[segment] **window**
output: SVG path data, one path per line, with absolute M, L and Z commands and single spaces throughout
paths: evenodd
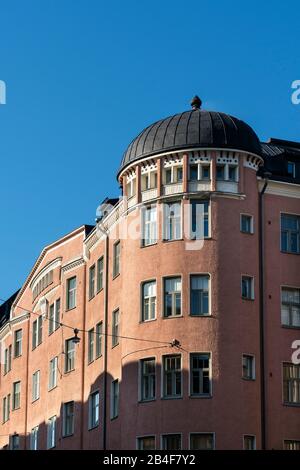
M 113 347 L 119 344 L 119 308 L 112 313 L 112 347 Z
M 182 383 L 181 360 L 181 355 L 174 355 L 170 356 L 163 356 L 163 396 L 166 398 L 173 398 L 180 397 L 182 392 L 181 387 L 182 389 Z
M 4 371 L 4 375 L 5 375 L 11 370 L 12 356 L 12 346 L 10 345 L 9 347 L 5 349 L 4 354 L 4 365 L 3 369 Z
M 21 356 L 22 352 L 22 329 L 18 329 L 20 330 L 15 331 L 14 336 L 14 356 L 15 358 Z
M 164 240 L 170 241 L 177 240 L 181 239 L 181 202 L 175 202 L 173 203 L 164 203 Z
M 249 435 L 244 435 L 243 440 L 243 444 L 244 450 L 255 450 L 256 448 L 256 440 L 255 436 Z
M 30 450 L 38 450 L 38 438 L 39 426 L 35 426 L 31 431 L 30 436 Z
M 191 396 L 209 396 L 211 393 L 211 383 L 210 360 L 210 353 L 203 353 L 199 354 L 194 352 L 190 357 L 190 392 Z
M 209 237 L 209 201 L 195 200 L 195 199 L 190 201 L 191 230 L 190 237 L 193 240 L 197 240 Z
M 48 421 L 47 426 L 47 448 L 50 449 L 55 447 L 56 445 L 56 416 L 52 416 Z
M 38 319 L 33 322 L 32 327 L 32 349 L 34 349 L 39 345 L 42 343 L 42 316 L 39 316 Z
M 12 409 L 15 410 L 20 408 L 20 398 L 21 386 L 21 382 L 19 381 L 13 383 L 12 403 Z
M 156 281 L 148 281 L 142 284 L 142 322 L 152 320 L 156 318 Z
M 40 372 L 39 370 L 35 372 L 32 377 L 32 400 L 33 402 L 39 399 L 40 397 Z
M 237 181 L 237 166 L 229 166 L 228 169 L 228 179 L 229 181 L 233 181 L 233 182 Z
M 240 228 L 241 232 L 251 234 L 253 234 L 253 217 L 249 215 L 245 214 L 241 214 L 240 219 Z
M 104 260 L 103 256 L 97 260 L 97 293 L 101 291 L 103 289 L 103 285 L 104 267 Z
M 164 317 L 172 317 L 181 315 L 181 290 L 182 286 L 181 277 L 168 278 L 164 279 Z
M 149 359 L 145 359 L 141 360 L 141 364 L 140 368 L 141 372 L 141 401 L 151 400 L 155 399 L 155 361 L 154 357 Z
M 155 205 L 146 207 L 142 209 L 142 246 L 148 246 L 157 243 L 157 209 Z
M 96 269 L 95 265 L 94 265 L 90 267 L 89 272 L 89 300 L 91 300 L 95 295 L 96 274 Z
M 19 450 L 20 446 L 20 442 L 19 435 L 17 434 L 13 434 L 15 435 L 10 436 L 10 449 L 13 450 Z
M 50 361 L 49 366 L 49 383 L 48 385 L 49 391 L 57 386 L 57 379 L 58 361 L 58 357 L 55 357 Z
M 96 343 L 96 358 L 99 358 L 102 354 L 102 322 L 101 322 L 96 325 L 96 339 L 95 337 Z
M 10 394 L 7 395 L 7 396 L 3 398 L 3 423 L 7 422 L 9 420 L 10 416 Z
M 247 276 L 242 276 L 241 290 L 241 294 L 243 299 L 252 300 L 254 299 L 254 281 L 253 277 Z
M 296 169 L 295 164 L 294 162 L 288 162 L 287 165 L 287 170 L 288 176 L 291 176 L 289 177 L 295 178 L 296 174 L 295 169 Z
M 145 436 L 137 439 L 137 449 L 140 450 L 155 450 L 155 436 Z
M 165 170 L 165 184 L 171 184 L 172 182 L 172 170 L 173 169 L 169 168 Z
M 113 247 L 113 277 L 115 277 L 120 274 L 120 247 L 121 249 L 120 241 L 119 241 L 115 243 Z
M 198 179 L 198 165 L 196 164 L 191 164 L 189 168 L 189 177 L 190 181 L 197 181 Z
M 212 433 L 193 433 L 191 434 L 190 435 L 190 450 L 213 450 L 214 448 L 214 434 Z
M 63 404 L 63 437 L 67 437 L 73 435 L 74 433 L 74 401 L 71 401 Z
M 60 299 L 57 299 L 56 302 L 49 306 L 49 334 L 50 335 L 60 327 Z
M 300 404 L 300 365 L 298 365 L 287 363 L 283 363 L 283 394 L 284 402 L 288 404 Z
M 190 314 L 193 316 L 198 316 L 209 315 L 209 275 L 191 275 L 190 280 Z
M 99 393 L 98 391 L 93 393 L 89 396 L 89 429 L 91 429 L 99 425 Z
M 69 339 L 65 341 L 65 372 L 69 372 L 75 369 L 75 344 L 72 339 Z
M 111 386 L 111 419 L 113 419 L 117 417 L 118 416 L 119 408 L 119 382 L 116 378 L 116 380 L 112 381 Z
M 250 355 L 243 355 L 242 358 L 242 377 L 245 379 L 250 380 L 254 380 L 255 378 L 255 360 L 254 356 Z
M 91 363 L 94 359 L 94 341 L 95 333 L 94 328 L 93 328 L 88 331 L 88 363 Z
M 298 216 L 286 214 L 281 214 L 281 251 L 284 252 L 298 254 L 300 253 L 300 217 Z
M 157 172 L 151 171 L 147 173 L 144 173 L 142 176 L 142 180 L 141 187 L 142 191 L 146 191 L 148 190 L 157 188 Z
M 201 165 L 202 171 L 202 179 L 206 180 L 210 180 L 210 166 L 208 165 Z
M 76 307 L 76 287 L 77 281 L 76 277 L 73 277 L 67 280 L 67 290 L 66 309 L 68 310 L 72 309 Z
M 201 163 L 197 163 L 199 164 L 191 164 L 189 168 L 189 177 L 190 181 L 206 180 L 210 180 L 210 164 L 204 165 Z
M 282 288 L 281 293 L 281 324 L 285 326 L 294 327 L 300 327 L 300 289 L 290 288 Z
M 176 177 L 178 183 L 182 182 L 183 180 L 183 168 L 181 167 L 177 167 L 176 175 L 177 179 Z
M 216 179 L 219 180 L 224 180 L 225 178 L 225 166 L 223 165 L 217 165 L 216 168 Z
M 300 450 L 300 440 L 285 440 L 284 443 L 284 450 Z
M 179 434 L 170 434 L 166 435 L 163 435 L 162 438 L 162 449 L 165 450 L 181 450 L 181 435 Z

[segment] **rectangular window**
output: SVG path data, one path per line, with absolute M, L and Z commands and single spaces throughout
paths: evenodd
M 164 240 L 168 241 L 177 240 L 181 239 L 182 236 L 181 231 L 181 202 L 175 202 L 173 203 L 165 203 L 164 206 Z
M 49 306 L 49 334 L 50 335 L 60 327 L 60 299 L 57 299 L 56 302 Z
M 295 178 L 296 174 L 295 169 L 296 169 L 295 164 L 294 162 L 288 162 L 287 165 L 287 170 L 288 176 L 291 176 L 289 177 Z
M 283 363 L 283 394 L 284 402 L 288 404 L 300 404 L 300 365 L 298 365 L 287 363 Z
M 173 169 L 169 168 L 165 170 L 165 184 L 171 184 L 173 182 L 172 179 L 172 170 Z
M 113 247 L 113 277 L 115 277 L 120 274 L 120 252 L 121 246 L 120 241 L 119 241 L 115 243 Z
M 243 355 L 242 358 L 242 377 L 245 379 L 250 380 L 254 380 L 255 378 L 255 360 L 254 356 L 250 355 Z
M 164 317 L 172 317 L 181 315 L 181 292 L 182 286 L 181 277 L 176 277 L 172 278 L 164 278 Z
M 300 451 L 300 440 L 285 440 L 284 443 L 284 450 L 296 450 Z
M 157 243 L 157 207 L 154 205 L 146 207 L 142 209 L 142 242 L 143 246 L 148 246 Z
M 205 180 L 210 180 L 210 166 L 208 165 L 202 165 L 202 179 Z
M 94 346 L 95 332 L 94 328 L 93 328 L 89 330 L 88 335 L 88 363 L 91 363 L 94 359 Z
M 96 269 L 95 265 L 94 265 L 90 267 L 89 272 L 89 300 L 91 300 L 95 295 L 96 277 Z
M 242 276 L 241 287 L 241 294 L 243 299 L 252 300 L 254 299 L 254 281 L 253 277 L 247 276 Z
M 198 179 L 198 165 L 196 164 L 191 164 L 189 168 L 189 177 L 190 181 L 197 181 Z
M 42 320 L 43 322 L 42 316 L 39 316 L 38 319 L 33 322 L 32 327 L 32 349 L 36 349 L 35 348 L 42 343 Z
M 237 166 L 229 166 L 228 169 L 228 180 L 234 182 L 238 181 L 237 180 Z
M 181 435 L 179 434 L 169 434 L 167 435 L 163 435 L 162 438 L 162 450 L 181 450 Z
M 10 449 L 13 450 L 19 450 L 20 448 L 20 439 L 18 434 L 13 434 L 15 435 L 10 436 Z
M 65 341 L 65 372 L 69 372 L 75 369 L 75 344 L 72 339 L 69 339 Z
M 113 419 L 117 417 L 119 412 L 119 382 L 116 378 L 116 380 L 112 381 L 111 386 L 111 419 Z
M 209 275 L 191 275 L 190 280 L 190 314 L 193 316 L 198 316 L 209 315 L 209 284 L 210 278 L 209 280 Z
M 74 433 L 74 416 L 75 410 L 74 405 L 74 401 L 71 401 L 63 404 L 63 437 L 67 437 L 73 435 Z
M 214 448 L 214 434 L 212 433 L 193 433 L 191 434 L 190 435 L 190 450 L 213 450 Z
M 67 280 L 67 291 L 66 306 L 67 311 L 76 307 L 76 289 L 77 281 L 76 277 L 72 277 Z
M 12 346 L 10 345 L 9 347 L 5 349 L 4 354 L 4 365 L 3 369 L 4 371 L 4 375 L 5 375 L 11 370 L 12 354 Z
M 156 281 L 148 281 L 142 284 L 142 321 L 147 321 L 152 320 L 156 318 Z
M 96 343 L 96 358 L 99 358 L 102 354 L 102 322 L 101 322 L 96 325 L 96 339 L 95 337 Z
M 39 426 L 35 426 L 31 431 L 30 436 L 30 450 L 38 450 L 38 438 Z
M 15 331 L 14 336 L 14 356 L 15 358 L 21 356 L 22 352 L 22 329 L 18 329 L 20 330 Z
M 190 201 L 190 215 L 191 219 L 190 228 L 191 229 L 190 238 L 192 240 L 197 240 L 209 237 L 209 201 L 196 200 L 194 199 Z
M 253 217 L 249 215 L 243 214 L 241 214 L 240 219 L 240 231 L 244 233 L 252 234 L 253 232 Z
M 33 402 L 39 399 L 40 397 L 40 371 L 37 371 L 33 374 L 32 379 L 32 400 Z
M 47 449 L 50 449 L 55 447 L 56 445 L 56 416 L 52 416 L 48 421 L 47 426 Z
M 154 357 L 149 359 L 145 359 L 141 360 L 140 366 L 141 374 L 141 400 L 144 401 L 151 400 L 155 399 L 155 390 L 156 384 L 155 375 L 155 361 Z
M 284 252 L 298 254 L 300 253 L 300 216 L 285 214 L 281 214 L 281 251 Z
M 281 293 L 281 324 L 285 326 L 294 327 L 300 327 L 300 289 L 290 288 L 282 288 Z
M 101 291 L 103 289 L 103 285 L 104 267 L 104 260 L 103 256 L 97 260 L 97 293 Z
M 190 392 L 191 396 L 207 396 L 211 395 L 211 376 L 210 357 L 209 353 L 194 353 L 190 355 Z
M 147 450 L 147 451 L 151 450 L 155 450 L 155 436 L 145 436 L 137 439 L 137 449 L 140 450 Z
M 57 380 L 58 362 L 58 357 L 55 357 L 50 361 L 49 366 L 49 383 L 48 385 L 49 391 L 57 386 Z
M 225 180 L 225 166 L 223 165 L 217 165 L 216 168 L 216 179 L 219 180 Z
M 10 394 L 7 395 L 7 396 L 3 398 L 3 423 L 7 422 L 9 420 L 10 416 Z
M 95 428 L 95 427 L 99 425 L 99 406 L 100 408 L 99 401 L 99 392 L 93 392 L 89 397 L 89 429 Z
M 176 182 L 181 183 L 183 180 L 183 168 L 181 167 L 177 167 L 176 172 Z
M 174 355 L 170 356 L 163 356 L 163 396 L 166 398 L 176 398 L 181 396 L 182 392 L 182 382 L 181 359 L 181 355 Z
M 12 409 L 15 410 L 20 408 L 20 398 L 21 386 L 21 382 L 19 381 L 13 383 L 12 403 Z
M 256 440 L 255 436 L 249 435 L 244 435 L 243 442 L 244 451 L 245 450 L 255 450 L 256 448 Z
M 113 347 L 119 344 L 119 308 L 112 313 L 112 347 Z

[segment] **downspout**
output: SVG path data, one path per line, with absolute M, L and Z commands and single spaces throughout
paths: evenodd
M 109 237 L 108 232 L 106 232 L 105 241 L 105 280 L 104 303 L 104 356 L 103 383 L 103 445 L 102 443 L 103 450 L 107 450 L 107 362 L 108 340 L 108 292 L 109 270 Z
M 84 400 L 85 378 L 85 367 L 86 335 L 87 334 L 83 333 L 82 338 L 82 357 L 83 355 L 82 364 L 82 392 L 81 390 L 82 396 L 81 419 L 82 426 L 81 427 L 80 444 L 82 450 L 84 447 L 84 438 L 83 434 L 84 424 Z M 86 276 L 87 266 L 85 262 L 84 264 L 83 283 L 83 330 L 87 329 L 86 328 L 86 291 L 87 291 L 86 287 L 87 275 Z
M 29 386 L 29 355 L 30 349 L 29 345 L 30 339 L 30 319 L 31 317 L 29 313 L 28 315 L 27 330 L 27 341 L 26 362 L 26 386 L 25 407 L 25 428 L 24 432 L 25 436 L 24 443 L 24 450 L 27 450 L 27 443 L 28 423 L 28 406 Z
M 261 395 L 261 446 L 262 450 L 266 450 L 266 401 L 265 378 L 265 332 L 264 317 L 265 319 L 264 310 L 264 236 L 263 223 L 264 219 L 263 202 L 263 197 L 268 185 L 268 178 L 272 175 L 265 170 L 262 176 L 264 179 L 264 184 L 262 189 L 259 193 L 259 318 L 260 340 L 260 373 Z

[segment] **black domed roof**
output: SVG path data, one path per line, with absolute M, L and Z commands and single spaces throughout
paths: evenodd
M 171 116 L 156 122 L 143 130 L 131 143 L 124 154 L 121 164 L 120 171 L 130 163 L 149 156 L 153 156 L 162 152 L 175 151 L 191 148 L 225 148 L 246 151 L 260 155 L 261 153 L 261 146 L 257 136 L 251 127 L 244 122 L 227 114 L 195 108 L 191 110 Z

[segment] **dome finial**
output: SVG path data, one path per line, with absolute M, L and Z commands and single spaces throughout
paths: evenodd
M 191 105 L 194 110 L 196 109 L 200 109 L 202 104 L 202 102 L 200 98 L 198 97 L 200 96 L 195 95 L 191 101 Z

